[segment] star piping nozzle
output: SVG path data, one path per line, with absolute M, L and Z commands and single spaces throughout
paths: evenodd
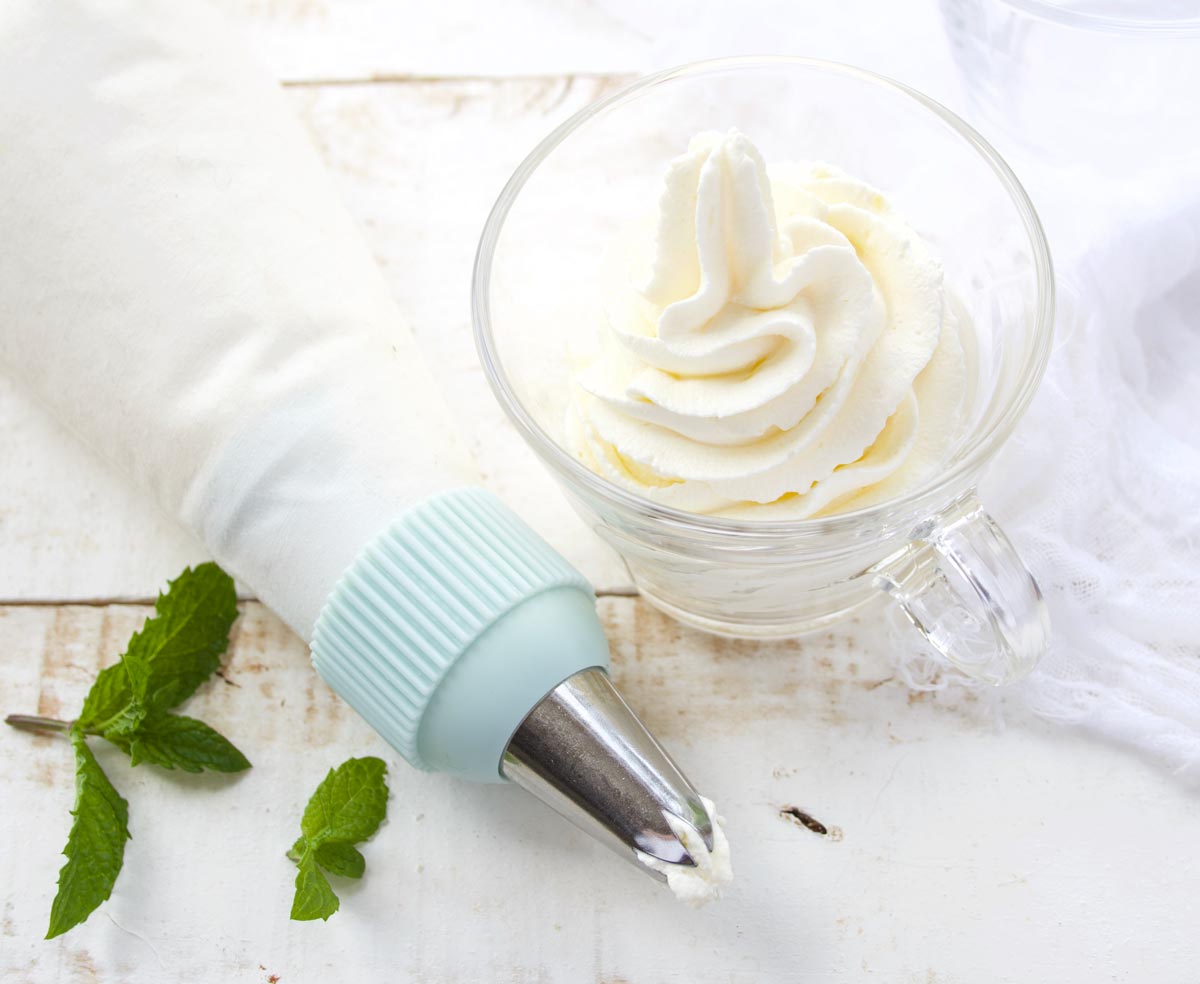
M 667 878 L 639 861 L 639 853 L 670 864 L 696 864 L 672 828 L 671 818 L 691 826 L 711 851 L 714 823 L 695 789 L 618 693 L 608 677 L 609 651 L 589 583 L 492 494 L 470 487 L 440 494 L 407 510 L 363 549 L 335 588 L 316 623 L 312 641 L 313 664 L 322 678 L 415 767 L 481 782 L 512 781 L 659 881 Z

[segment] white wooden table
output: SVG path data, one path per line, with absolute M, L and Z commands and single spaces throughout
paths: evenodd
M 245 601 L 225 670 L 188 707 L 245 749 L 256 767 L 238 778 L 177 776 L 100 756 L 131 805 L 133 839 L 114 896 L 83 926 L 52 942 L 42 941 L 72 797 L 70 752 L 60 740 L 0 730 L 0 979 L 6 981 L 190 981 L 636 982 L 701 981 L 1076 982 L 1197 980 L 1200 798 L 1128 753 L 1024 717 L 968 695 L 912 695 L 890 676 L 888 626 L 877 614 L 810 640 L 767 645 L 719 641 L 679 627 L 638 601 L 618 561 L 580 525 L 493 404 L 476 364 L 468 327 L 467 284 L 476 235 L 496 191 L 527 149 L 556 123 L 632 74 L 667 60 L 766 48 L 852 60 L 901 76 L 953 101 L 948 63 L 932 2 L 788 8 L 792 30 L 770 32 L 764 3 L 720 16 L 674 0 L 646 12 L 631 3 L 447 0 L 419 7 L 382 0 L 223 0 L 282 80 L 385 270 L 493 488 L 595 581 L 623 692 L 728 819 L 738 881 L 725 901 L 697 914 L 511 787 L 481 788 L 411 771 L 308 668 L 306 647 L 255 601 Z M 72 715 L 97 668 L 113 661 L 163 580 L 205 553 L 0 378 L 0 710 Z M 393 792 L 388 823 L 366 849 L 369 871 L 328 924 L 288 921 L 294 867 L 285 858 L 307 796 L 329 767 L 356 753 L 386 758 Z M 786 815 L 793 806 L 820 820 L 830 833 L 817 835 Z

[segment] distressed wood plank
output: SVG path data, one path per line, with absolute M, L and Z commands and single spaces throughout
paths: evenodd
M 412 4 L 356 0 L 218 0 L 234 22 L 243 25 L 256 52 L 284 80 L 328 80 L 410 76 L 452 77 L 519 76 L 630 70 L 644 63 L 655 42 L 637 22 L 637 11 L 608 10 L 605 4 L 578 0 L 548 3 L 543 0 L 507 0 L 502 4 L 482 4 L 472 0 L 448 0 L 416 9 Z
M 68 751 L 61 740 L 0 729 L 0 879 L 4 883 L 0 978 L 16 981 L 160 980 L 361 980 L 545 982 L 867 980 L 974 984 L 982 980 L 1183 980 L 1196 959 L 1194 887 L 1200 874 L 1196 852 L 1163 850 L 1200 821 L 1197 800 L 1123 753 L 1021 718 L 998 728 L 994 708 L 962 695 L 913 696 L 888 677 L 888 629 L 875 619 L 804 641 L 762 645 L 711 639 L 679 627 L 636 599 L 613 598 L 599 605 L 613 645 L 616 677 L 627 697 L 729 820 L 738 879 L 726 901 L 698 913 L 678 907 L 665 892 L 511 787 L 478 787 L 412 771 L 314 676 L 303 645 L 257 603 L 244 604 L 223 680 L 211 680 L 186 708 L 226 732 L 253 760 L 255 768 L 237 779 L 179 776 L 128 766 L 101 748 L 101 758 L 131 806 L 133 838 L 115 895 L 86 925 L 51 943 L 41 940 L 67 827 L 72 780 Z M 392 793 L 388 823 L 368 846 L 367 879 L 342 891 L 342 910 L 327 925 L 288 922 L 292 869 L 284 857 L 305 799 L 327 768 L 352 754 L 379 754 L 389 762 Z M 0 607 L 0 709 L 72 714 L 97 668 L 108 663 L 148 607 Z M 821 836 L 798 822 L 789 807 L 816 819 L 831 833 Z
M 234 22 L 244 27 L 252 47 L 281 80 L 292 82 L 418 78 L 526 77 L 543 75 L 637 73 L 703 58 L 762 53 L 805 55 L 860 64 L 925 85 L 938 84 L 946 63 L 939 5 L 931 0 L 843 0 L 836 4 L 805 2 L 782 5 L 772 0 L 743 0 L 735 6 L 664 0 L 651 4 L 630 0 L 508 0 L 501 4 L 482 4 L 474 0 L 447 0 L 420 8 L 390 0 L 218 0 Z

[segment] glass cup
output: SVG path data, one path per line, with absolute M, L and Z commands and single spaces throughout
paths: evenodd
M 797 635 L 843 618 L 885 595 L 894 598 L 943 659 L 974 679 L 1001 684 L 1029 672 L 1047 647 L 1048 621 L 1040 590 L 1008 540 L 975 497 L 978 479 L 1027 406 L 1046 366 L 1052 336 L 1053 280 L 1049 252 L 1034 208 L 1010 169 L 977 133 L 934 101 L 896 82 L 847 66 L 800 58 L 740 58 L 699 63 L 648 77 L 576 114 L 533 150 L 506 185 L 484 227 L 475 265 L 472 298 L 477 347 L 494 394 L 526 441 L 561 483 L 572 505 L 594 531 L 618 551 L 645 599 L 681 621 L 721 635 L 764 638 Z M 562 446 L 577 352 L 602 326 L 600 258 L 630 217 L 654 202 L 663 167 L 701 129 L 745 132 L 769 161 L 824 160 L 876 185 L 944 257 L 946 281 L 974 320 L 973 397 L 959 439 L 937 475 L 895 499 L 856 511 L 803 520 L 755 521 L 693 514 L 658 505 L 594 474 Z
M 1160 166 L 1177 166 L 1196 153 L 1196 95 L 1200 88 L 1200 15 L 1195 0 L 939 0 L 945 28 L 969 98 L 972 115 L 997 131 L 1005 146 L 1056 166 L 1079 166 L 1104 176 L 1127 180 Z

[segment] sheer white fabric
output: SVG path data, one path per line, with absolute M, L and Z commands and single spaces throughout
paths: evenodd
M 1047 377 L 1025 421 L 992 470 L 984 491 L 1040 582 L 1050 605 L 1054 628 L 1053 651 L 1017 693 L 1042 715 L 1085 725 L 1102 734 L 1140 748 L 1200 778 L 1200 178 L 1161 176 L 1120 193 L 1101 182 L 1046 174 L 1035 177 L 1043 210 L 1059 250 L 1060 301 L 1056 345 Z M 1097 236 L 1084 216 L 1101 204 L 1108 228 Z
M 1023 169 L 1056 246 L 1059 291 L 1055 346 L 1045 380 L 1025 418 L 990 470 L 981 493 L 1040 582 L 1052 616 L 1052 648 L 1035 673 L 1007 693 L 993 695 L 1001 720 L 1004 705 L 1021 703 L 1046 718 L 1087 728 L 1093 734 L 1128 745 L 1200 783 L 1200 185 L 1188 175 L 1161 174 L 1142 184 L 1118 187 L 1084 170 L 1065 175 L 1027 160 Z M 897 674 L 914 690 L 972 685 L 941 667 L 898 621 L 893 636 Z

